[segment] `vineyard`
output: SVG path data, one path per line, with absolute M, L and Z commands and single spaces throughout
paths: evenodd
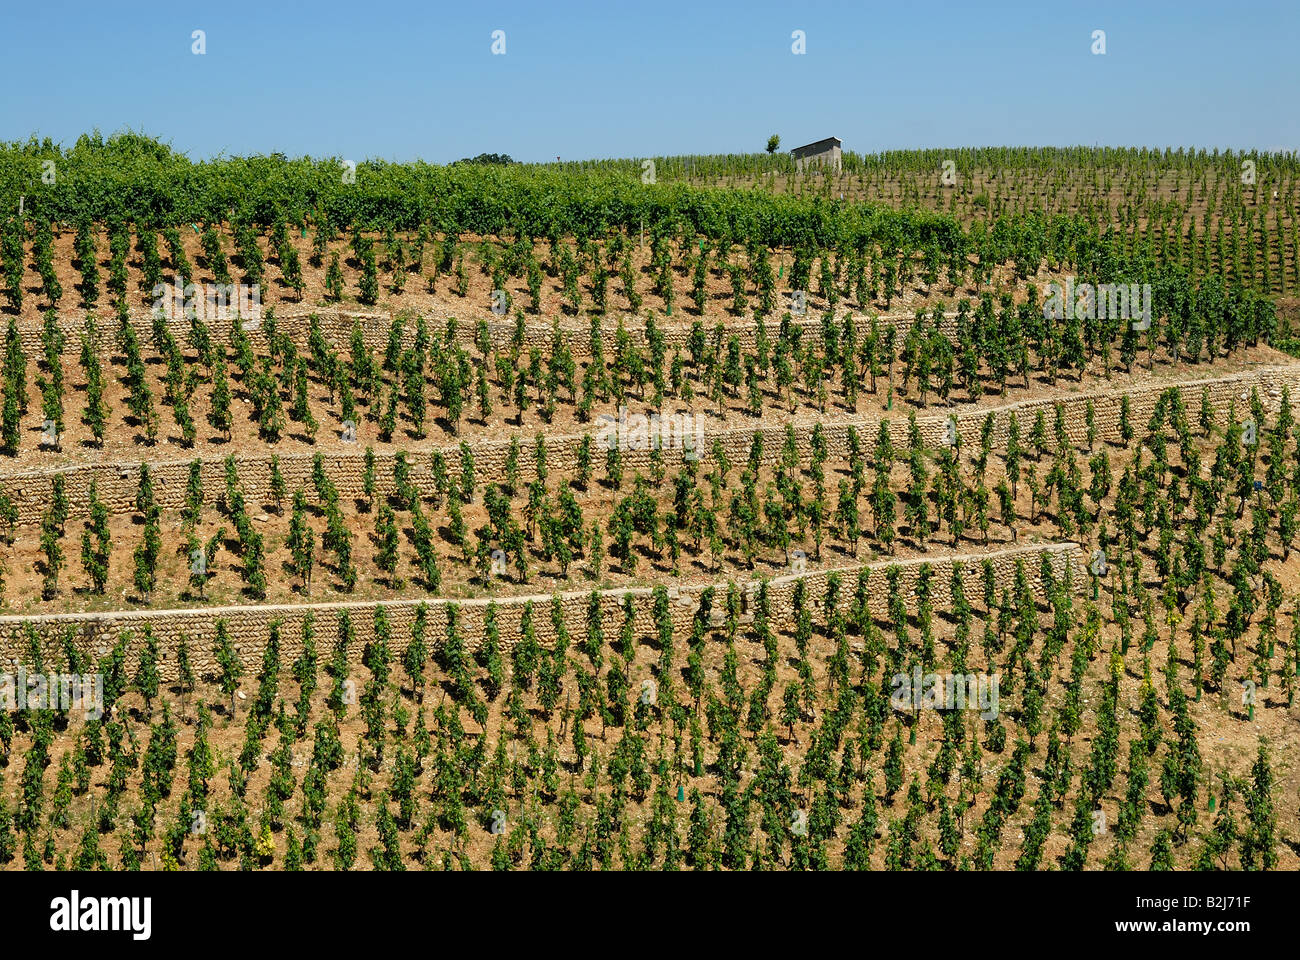
M 130 134 L 0 148 L 0 205 L 16 214 L 0 224 L 0 660 L 0 702 L 59 692 L 59 677 L 97 677 L 98 703 L 0 710 L 0 869 L 461 869 L 1294 870 L 1300 867 L 1300 579 L 1292 552 L 1300 548 L 1300 363 L 1293 321 L 1300 257 L 1293 157 L 1182 152 L 989 150 L 846 156 L 840 175 L 797 174 L 785 156 L 685 157 L 533 166 L 388 164 L 259 157 L 195 163 Z M 168 286 L 220 294 L 177 310 Z M 1053 313 L 1053 290 L 1088 291 Z

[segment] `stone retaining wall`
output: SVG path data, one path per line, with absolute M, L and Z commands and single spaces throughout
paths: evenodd
M 371 351 L 381 353 L 387 349 L 390 328 L 394 315 L 406 317 L 402 345 L 413 346 L 416 327 L 415 312 L 354 311 L 335 307 L 308 307 L 280 304 L 263 310 L 262 322 L 244 321 L 245 329 L 255 348 L 266 349 L 265 318 L 274 309 L 276 327 L 303 347 L 307 342 L 312 314 L 318 318 L 323 336 L 336 350 L 348 354 L 354 325 L 360 323 L 364 342 Z M 723 326 L 727 337 L 736 336 L 743 350 L 753 352 L 756 344 L 758 318 L 742 320 L 733 317 L 704 319 L 680 315 L 673 317 L 655 315 L 670 354 L 675 348 L 685 351 L 692 324 L 699 319 L 709 339 L 718 325 Z M 564 316 L 557 321 L 560 334 L 576 358 L 590 357 L 590 325 Z M 118 318 L 110 313 L 97 315 L 95 347 L 105 358 L 117 349 Z M 86 314 L 59 316 L 59 326 L 65 335 L 64 354 L 75 358 L 79 355 Z M 552 343 L 557 325 L 531 316 L 526 322 L 525 348 L 548 349 Z M 22 321 L 18 325 L 19 337 L 28 356 L 43 356 L 42 325 Z M 494 349 L 505 349 L 515 332 L 514 320 L 494 317 L 486 322 Z M 473 346 L 481 313 L 457 317 L 456 340 L 463 348 Z M 152 343 L 153 317 L 148 311 L 134 311 L 129 314 L 130 323 L 143 344 Z M 647 345 L 644 319 L 624 314 L 625 330 L 641 348 Z M 896 327 L 899 344 L 913 323 L 913 315 L 880 315 L 878 322 Z M 802 336 L 820 338 L 822 317 L 811 313 L 791 320 L 805 331 Z M 211 334 L 221 342 L 228 342 L 232 318 L 204 320 Z M 186 344 L 191 330 L 188 319 L 169 319 L 166 324 L 179 343 Z M 446 312 L 427 316 L 429 331 L 441 335 L 451 314 Z M 611 313 L 602 319 L 602 331 L 608 341 L 617 328 L 620 314 Z M 769 337 L 774 341 L 779 332 L 780 314 L 764 321 Z M 869 314 L 853 311 L 861 335 L 869 328 Z M 954 313 L 948 313 L 942 329 L 950 335 L 955 332 Z M 841 324 L 849 311 L 836 312 Z
M 1016 413 L 1024 443 L 1040 408 L 1053 428 L 1055 402 L 1063 403 L 1067 433 L 1078 445 L 1086 442 L 1086 405 L 1093 401 L 1098 442 L 1119 440 L 1119 408 L 1124 392 L 1110 391 L 1028 400 L 992 408 L 959 410 L 917 417 L 923 440 L 932 448 L 945 442 L 949 415 L 956 419 L 957 431 L 966 450 L 977 444 L 986 415 L 994 413 L 994 447 L 1004 446 L 1010 414 Z M 0 493 L 15 503 L 20 524 L 37 523 L 49 504 L 55 474 L 64 475 L 71 518 L 87 516 L 91 478 L 97 481 L 97 494 L 112 513 L 133 512 L 140 468 L 138 463 L 107 463 L 0 475 Z M 1128 392 L 1133 429 L 1142 431 L 1161 392 L 1176 385 L 1193 416 L 1199 407 L 1202 388 L 1208 388 L 1218 422 L 1224 423 L 1232 400 L 1243 417 L 1250 390 L 1255 387 L 1267 409 L 1275 410 L 1283 388 L 1300 397 L 1300 363 L 1205 380 L 1146 386 Z M 786 437 L 784 427 L 754 425 L 705 432 L 701 456 L 708 458 L 717 440 L 732 464 L 745 463 L 755 432 L 763 434 L 765 463 L 778 460 Z M 880 419 L 851 418 L 823 425 L 832 464 L 847 460 L 849 427 L 855 427 L 865 456 L 873 450 Z M 179 508 L 183 501 L 190 460 L 150 463 L 157 502 L 164 509 Z M 324 470 L 344 499 L 363 496 L 364 453 L 324 456 Z M 504 480 L 509 438 L 471 444 L 479 486 Z M 270 503 L 270 457 L 235 458 L 244 494 L 251 504 Z M 412 481 L 424 494 L 432 493 L 432 452 L 442 450 L 451 473 L 460 470 L 458 445 L 425 446 L 406 451 L 412 466 Z M 547 437 L 547 467 L 552 476 L 573 475 L 583 434 Z M 290 498 L 299 485 L 310 491 L 313 454 L 281 456 L 279 464 Z M 224 461 L 218 457 L 201 461 L 206 502 L 211 504 L 224 494 Z M 392 471 L 396 454 L 376 454 L 376 481 L 380 495 L 394 492 Z M 520 472 L 525 481 L 532 479 L 534 437 L 520 435 Z M 801 458 L 809 459 L 815 420 L 793 427 Z M 625 451 L 624 469 L 649 469 L 649 450 Z M 900 415 L 889 420 L 894 446 L 907 444 L 907 418 Z M 598 441 L 592 451 L 595 476 L 603 474 L 603 451 Z M 670 469 L 681 463 L 682 450 L 664 450 L 664 462 Z M 592 436 L 599 441 L 600 426 L 593 423 Z
M 520 621 L 528 604 L 532 604 L 532 621 L 540 642 L 548 647 L 555 638 L 550 606 L 558 596 L 568 631 L 574 636 L 584 635 L 590 591 L 558 594 L 450 601 L 437 599 L 129 611 L 25 617 L 0 616 L 0 672 L 28 661 L 29 630 L 39 638 L 47 671 L 61 669 L 63 638 L 69 634 L 82 653 L 99 659 L 125 634 L 129 636 L 127 662 L 132 676 L 138 664 L 143 632 L 148 626 L 161 645 L 163 678 L 175 680 L 175 653 L 182 633 L 188 638 L 191 660 L 198 675 L 217 670 L 213 650 L 217 621 L 223 620 L 246 668 L 245 687 L 258 669 L 271 623 L 280 621 L 282 661 L 286 666 L 301 652 L 303 624 L 311 616 L 317 649 L 323 660 L 335 646 L 343 613 L 349 618 L 356 639 L 348 653 L 359 662 L 365 645 L 373 636 L 376 611 L 382 608 L 390 619 L 393 652 L 400 655 L 409 641 L 418 606 L 428 605 L 426 642 L 435 647 L 445 638 L 449 606 L 456 606 L 461 636 L 472 651 L 482 642 L 488 605 L 495 603 L 503 648 L 513 646 L 520 634 Z M 1072 590 L 1084 583 L 1086 557 L 1075 543 L 1030 546 L 975 554 L 943 555 L 892 562 L 882 561 L 779 577 L 769 581 L 773 625 L 783 631 L 791 630 L 794 583 L 804 579 L 816 623 L 822 623 L 821 602 L 831 572 L 840 574 L 842 610 L 851 604 L 860 570 L 870 571 L 872 613 L 886 617 L 885 571 L 895 564 L 900 570 L 900 588 L 910 607 L 914 609 L 914 590 L 923 565 L 933 568 L 933 600 L 939 608 L 949 603 L 953 564 L 965 565 L 965 596 L 974 603 L 981 592 L 981 560 L 991 561 L 999 593 L 1013 585 L 1017 560 L 1023 560 L 1032 590 L 1041 595 L 1040 560 L 1046 555 L 1058 580 L 1068 577 Z M 623 597 L 632 596 L 638 637 L 650 637 L 653 632 L 653 603 L 651 587 L 606 591 L 599 594 L 606 638 L 616 634 L 622 622 Z M 676 634 L 690 631 L 705 584 L 670 590 L 670 608 Z M 724 609 L 728 583 L 716 583 L 713 608 Z M 752 604 L 758 581 L 742 585 Z

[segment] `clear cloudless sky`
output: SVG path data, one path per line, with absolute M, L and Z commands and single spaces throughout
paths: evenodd
M 852 151 L 992 145 L 1093 145 L 1293 150 L 1300 146 L 1300 0 L 1036 2 L 695 0 L 470 2 L 355 0 L 189 2 L 5 0 L 0 16 L 0 140 L 25 140 L 33 134 L 71 145 L 82 132 L 133 129 L 159 138 L 193 158 L 264 153 L 445 162 L 488 151 L 527 161 L 761 151 L 770 133 L 781 134 L 783 149 L 834 134 Z M 1093 30 L 1105 30 L 1106 54 L 1092 54 Z M 192 54 L 194 30 L 205 30 L 206 54 Z M 495 30 L 505 31 L 505 55 L 491 53 Z M 806 35 L 806 54 L 791 52 L 795 29 Z

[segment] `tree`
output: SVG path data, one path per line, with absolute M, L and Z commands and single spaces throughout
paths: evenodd
M 1196 722 L 1189 714 L 1186 703 L 1186 698 L 1180 687 L 1174 687 L 1170 693 L 1171 711 L 1174 715 L 1174 727 L 1178 737 L 1177 743 L 1171 743 L 1162 769 L 1161 790 L 1167 804 L 1172 805 L 1172 801 L 1176 796 L 1180 801 L 1177 813 L 1179 826 L 1184 837 L 1197 820 L 1196 799 L 1202 772 L 1202 761 L 1196 737 Z
M 860 520 L 856 496 L 848 480 L 841 480 L 838 489 L 838 497 L 835 520 L 842 537 L 848 545 L 850 556 L 856 556 L 858 541 L 861 535 Z
M 60 531 L 56 516 L 52 510 L 43 514 L 40 530 L 40 547 L 43 554 L 44 579 L 42 597 L 47 600 L 53 599 L 57 594 L 59 573 L 65 561 L 61 543 Z
M 896 532 L 894 526 L 897 497 L 882 478 L 878 478 L 872 494 L 872 508 L 875 521 L 875 537 L 892 553 Z
M 397 589 L 401 584 L 396 578 L 396 570 L 399 558 L 398 551 L 398 532 L 394 513 L 387 503 L 382 503 L 376 516 L 375 538 L 378 548 L 376 556 L 376 564 L 386 576 L 390 588 Z
M 19 388 L 13 376 L 7 373 L 4 382 L 2 409 L 0 407 L 0 437 L 3 441 L 4 451 L 13 457 L 17 455 L 21 437 L 21 409 Z
M 289 415 L 293 420 L 302 424 L 309 439 L 313 439 L 318 428 L 318 424 L 311 411 L 309 403 L 309 386 L 308 363 L 307 358 L 301 356 L 293 372 L 293 383 L 294 401 Z
M 1175 869 L 1173 854 L 1171 833 L 1167 828 L 1163 828 L 1158 831 L 1150 849 L 1151 859 L 1149 867 L 1150 871 L 1171 871 Z
M 93 224 L 87 215 L 79 219 L 74 241 L 75 261 L 82 275 L 81 289 L 83 305 L 88 309 L 93 309 L 97 303 L 99 294 L 98 287 L 99 274 L 98 261 Z
M 134 585 L 140 593 L 142 601 L 146 603 L 156 584 L 157 572 L 157 563 L 161 550 L 161 536 L 157 511 L 151 511 L 146 517 L 142 540 L 134 552 Z
M 195 677 L 189 650 L 189 643 L 187 635 L 182 632 L 179 639 L 177 651 L 177 679 L 179 691 L 183 697 L 194 689 Z
M 189 559 L 189 583 L 192 589 L 197 591 L 200 598 L 205 598 L 206 583 L 212 573 L 212 566 L 225 534 L 224 527 L 218 529 L 206 544 L 201 543 L 193 529 L 188 532 L 186 543 L 186 555 Z
M 0 239 L 0 260 L 3 264 L 3 272 L 6 283 L 5 293 L 15 313 L 21 313 L 23 295 L 22 282 L 25 264 L 24 244 L 26 237 L 26 228 L 24 223 L 15 217 L 8 217 L 4 225 L 2 241 Z
M 302 292 L 305 286 L 301 270 L 300 260 L 298 252 L 292 245 L 286 244 L 281 260 L 283 280 L 288 286 L 293 289 L 298 300 L 302 300 Z
M 275 505 L 277 514 L 281 514 L 283 501 L 286 494 L 286 484 L 280 468 L 278 455 L 273 454 L 270 463 L 270 492 Z
M 781 140 L 780 135 L 774 134 L 768 138 L 766 146 L 766 151 L 769 155 L 773 155 L 779 149 Z
M 218 681 L 224 695 L 230 698 L 230 709 L 232 718 L 235 710 L 235 697 L 244 673 L 244 666 L 230 636 L 226 620 L 222 618 L 216 622 L 216 639 L 213 654 L 219 670 Z
M 1274 777 L 1271 768 L 1266 744 L 1261 742 L 1258 747 L 1258 754 L 1251 772 L 1251 782 L 1244 792 L 1249 817 L 1241 836 L 1241 867 L 1247 870 L 1259 869 L 1268 870 L 1276 866 L 1278 859 L 1276 849 L 1278 841 L 1276 833 L 1276 813 L 1272 796 Z
M 463 501 L 468 504 L 473 502 L 477 484 L 477 475 L 474 456 L 471 448 L 468 443 L 462 442 L 459 449 L 461 467 L 460 490 Z
M 359 293 L 358 297 L 361 303 L 372 307 L 377 301 L 379 293 L 378 275 L 373 242 L 366 238 L 358 253 L 361 261 L 362 273 L 359 283 Z
M 339 254 L 336 252 L 332 254 L 325 281 L 327 299 L 333 302 L 339 302 L 344 296 L 344 283 L 339 258 Z
M 287 543 L 291 554 L 291 568 L 294 574 L 302 580 L 303 593 L 310 593 L 311 578 L 314 561 L 315 534 L 307 521 L 306 515 L 307 503 L 304 491 L 300 488 L 294 495 L 290 527 Z
M 787 727 L 791 741 L 797 743 L 794 732 L 794 726 L 802 717 L 800 685 L 792 681 L 786 685 L 783 693 L 780 717 L 780 722 Z
M 895 737 L 891 740 L 884 767 L 886 792 L 886 797 L 891 799 L 902 785 L 904 776 L 903 746 L 901 730 L 901 726 L 896 724 Z
M 600 525 L 598 520 L 592 520 L 587 540 L 590 574 L 593 580 L 600 580 L 602 567 L 604 557 L 603 536 Z
M 147 625 L 144 630 L 144 641 L 135 680 L 135 687 L 145 701 L 146 714 L 150 712 L 152 701 L 159 692 L 161 677 L 158 665 L 159 643 L 151 628 Z
M 109 558 L 111 546 L 111 536 L 109 528 L 109 513 L 107 508 L 97 495 L 97 481 L 92 477 L 89 493 L 88 518 L 82 535 L 81 548 L 81 556 L 83 568 L 91 580 L 93 592 L 100 595 L 104 593 L 109 571 Z
M 86 405 L 83 409 L 83 419 L 91 428 L 92 434 L 97 444 L 102 448 L 107 425 L 108 407 L 104 399 L 105 382 L 101 364 L 91 341 L 94 328 L 93 320 L 87 320 L 88 333 L 82 336 L 81 363 L 86 372 Z
M 213 382 L 211 402 L 211 408 L 207 416 L 209 424 L 222 433 L 224 440 L 229 441 L 233 421 L 231 411 L 232 396 L 226 373 L 225 359 L 219 356 L 213 366 Z
M 414 543 L 416 548 L 416 563 L 422 575 L 426 589 L 435 593 L 441 585 L 441 573 L 437 565 L 436 552 L 432 530 L 417 499 L 414 508 L 412 518 Z
M 376 465 L 376 459 L 372 445 L 367 445 L 363 459 L 362 492 L 366 499 L 365 509 L 372 509 L 377 488 Z

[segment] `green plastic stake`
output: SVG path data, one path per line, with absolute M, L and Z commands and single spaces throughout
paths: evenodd
M 685 797 L 684 790 L 683 786 L 679 784 L 677 794 L 677 802 L 685 802 Z
M 1209 799 L 1209 811 L 1214 813 L 1215 807 L 1215 799 L 1212 794 Z

